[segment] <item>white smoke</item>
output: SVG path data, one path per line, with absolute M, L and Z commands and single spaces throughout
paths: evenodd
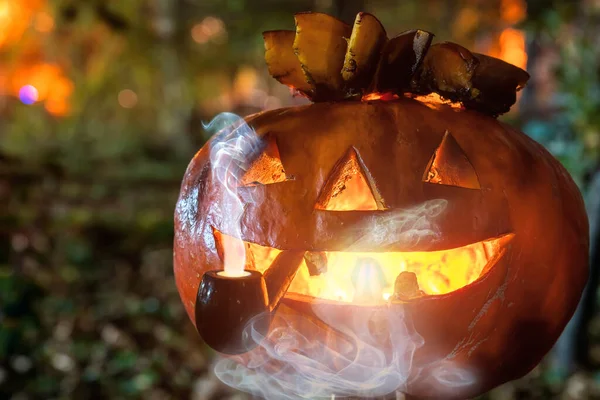
M 432 243 L 442 234 L 434 220 L 446 209 L 448 201 L 444 199 L 432 199 L 414 207 L 379 214 L 365 224 L 361 224 L 353 228 L 365 233 L 350 246 L 345 251 L 352 251 L 367 248 L 376 248 L 385 251 L 386 247 L 396 244 L 401 244 L 406 250 L 418 247 L 421 251 L 428 244 Z
M 424 343 L 421 336 L 415 333 L 409 321 L 405 320 L 403 313 L 393 309 L 358 308 L 350 320 L 328 311 L 320 310 L 318 306 L 314 310 L 327 325 L 334 326 L 339 332 L 335 332 L 316 324 L 303 316 L 291 313 L 275 319 L 273 327 L 265 338 L 249 325 L 252 338 L 261 346 L 246 355 L 249 359 L 222 358 L 218 361 L 215 368 L 216 375 L 225 383 L 240 390 L 268 399 L 308 399 L 329 398 L 333 395 L 340 396 L 382 396 L 403 388 L 409 377 L 414 351 Z M 310 332 L 310 338 L 295 328 L 299 324 L 304 332 Z
M 473 373 L 466 369 L 458 367 L 450 360 L 442 360 L 437 363 L 431 373 L 431 375 L 435 380 L 437 385 L 448 388 L 449 390 L 462 388 L 470 386 L 477 382 Z
M 210 162 L 213 178 L 217 179 L 223 189 L 219 204 L 223 218 L 221 228 L 230 235 L 239 238 L 241 235 L 240 220 L 244 211 L 244 205 L 238 195 L 238 189 L 241 180 L 250 166 L 252 161 L 264 147 L 264 144 L 254 130 L 240 117 L 232 113 L 221 113 L 203 128 L 210 133 L 216 133 L 210 144 Z M 226 274 L 237 276 L 242 275 L 245 267 L 245 247 L 241 240 L 223 242 L 224 268 Z
M 214 369 L 216 376 L 224 383 L 234 388 L 268 400 L 278 400 L 329 399 L 343 397 L 376 398 L 396 392 L 406 392 L 412 381 L 421 380 L 432 393 L 453 395 L 477 383 L 475 375 L 467 369 L 459 367 L 450 356 L 421 365 L 415 365 L 413 359 L 415 352 L 425 344 L 423 337 L 416 331 L 411 321 L 400 307 L 356 307 L 351 314 L 341 314 L 326 305 L 315 304 L 312 309 L 324 325 L 283 306 L 283 310 L 277 314 L 267 335 L 261 334 L 250 322 L 246 331 L 257 344 L 257 348 L 241 356 L 217 359 Z M 423 370 L 427 370 L 427 376 L 423 376 Z

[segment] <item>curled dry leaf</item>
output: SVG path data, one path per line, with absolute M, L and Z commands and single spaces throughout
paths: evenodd
M 263 37 L 265 46 L 265 58 L 269 73 L 273 77 L 281 83 L 294 88 L 302 93 L 307 94 L 311 93 L 314 88 L 307 81 L 297 57 L 294 52 L 293 47 L 294 40 L 296 35 L 295 31 L 281 30 L 276 31 L 268 31 L 263 33 Z
M 351 27 L 343 22 L 329 15 L 320 13 L 300 13 L 295 15 L 296 27 L 296 33 L 293 48 L 308 82 L 315 86 L 316 90 L 314 96 L 315 100 L 321 97 L 336 98 L 341 95 L 344 84 L 341 73 L 347 48 L 346 38 L 350 37 Z
M 344 65 L 342 71 L 342 77 L 347 85 L 347 90 L 352 93 L 361 93 L 363 89 L 368 87 L 371 81 L 381 55 L 381 52 L 387 41 L 387 37 L 385 29 L 377 18 L 370 14 L 361 12 L 357 15 L 348 44 L 348 48 L 345 56 Z

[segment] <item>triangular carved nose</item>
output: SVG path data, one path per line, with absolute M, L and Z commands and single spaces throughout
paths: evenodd
M 386 208 L 383 200 L 377 188 L 373 179 L 368 170 L 365 166 L 356 148 L 352 146 L 347 151 L 335 164 L 322 188 L 317 200 L 315 209 L 335 211 L 351 211 L 382 210 Z

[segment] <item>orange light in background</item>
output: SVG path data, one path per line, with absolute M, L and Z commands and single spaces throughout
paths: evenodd
M 13 94 L 16 94 L 20 88 L 29 85 L 34 86 L 37 90 L 39 94 L 39 100 L 45 100 L 48 96 L 49 90 L 55 78 L 61 75 L 61 71 L 59 66 L 54 64 L 38 64 L 36 65 L 19 67 L 14 73 L 12 78 Z
M 527 65 L 526 41 L 525 32 L 521 30 L 514 28 L 514 25 L 524 20 L 527 15 L 527 8 L 524 0 L 502 0 L 500 7 L 500 15 L 502 22 L 501 26 L 505 27 L 497 38 L 497 42 L 486 52 L 491 56 L 499 58 L 520 68 L 525 69 Z
M 36 102 L 45 102 L 45 108 L 52 114 L 58 116 L 63 116 L 69 113 L 70 108 L 68 100 L 73 91 L 73 84 L 70 79 L 64 76 L 62 69 L 56 64 L 43 63 L 30 66 L 24 66 L 17 69 L 13 74 L 10 80 L 10 93 L 20 98 L 24 88 L 34 87 L 36 91 Z
M 128 109 L 135 107 L 138 101 L 138 97 L 137 95 L 133 90 L 129 89 L 125 89 L 121 91 L 120 91 L 118 95 L 118 101 L 121 106 Z
M 39 32 L 44 33 L 48 33 L 52 31 L 54 27 L 54 19 L 49 13 L 45 12 L 41 12 L 37 14 L 34 23 L 34 28 Z
M 68 114 L 70 109 L 67 99 L 62 98 L 60 99 L 48 99 L 45 103 L 45 109 L 51 114 L 57 116 L 64 116 Z
M 29 26 L 35 12 L 44 5 L 45 1 L 41 0 L 0 0 L 0 47 L 10 43 L 14 43 L 18 41 Z
M 9 68 L 2 73 L 0 89 L 0 94 L 16 96 L 25 104 L 33 104 L 42 101 L 47 111 L 56 116 L 63 116 L 69 113 L 70 109 L 69 98 L 73 91 L 73 82 L 65 76 L 62 68 L 58 64 L 34 62 L 29 57 L 28 61 L 16 59 L 15 69 Z M 50 33 L 54 28 L 54 19 L 50 13 L 45 11 L 46 0 L 0 0 L 0 47 L 12 44 L 17 44 L 25 32 L 31 27 L 41 33 Z
M 476 8 L 468 7 L 463 7 L 457 14 L 452 25 L 452 30 L 453 36 L 458 37 L 465 37 L 476 31 L 481 23 L 480 12 Z
M 70 111 L 69 98 L 74 90 L 74 86 L 71 80 L 64 76 L 59 76 L 50 87 L 48 96 L 45 105 L 46 110 L 50 113 L 56 116 L 66 116 Z
M 249 101 L 251 98 L 258 85 L 258 73 L 256 69 L 252 67 L 248 66 L 242 66 L 238 71 L 235 77 L 233 85 L 233 92 L 236 97 L 241 101 Z
M 500 34 L 499 41 L 499 53 L 497 57 L 505 61 L 523 69 L 526 69 L 528 57 L 526 51 L 526 46 L 525 33 L 519 29 L 507 28 Z
M 524 0 L 502 0 L 501 5 L 501 16 L 502 20 L 511 25 L 517 24 L 525 19 L 527 12 L 526 4 Z

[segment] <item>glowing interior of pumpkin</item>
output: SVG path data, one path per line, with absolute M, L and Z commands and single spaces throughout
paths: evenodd
M 446 99 L 437 93 L 434 92 L 426 95 L 416 95 L 409 93 L 405 94 L 405 97 L 411 98 L 420 102 L 428 106 L 429 108 L 436 109 L 441 105 L 446 105 L 456 109 L 462 109 L 463 107 L 460 102 L 454 102 L 448 99 Z M 364 95 L 361 100 L 364 101 L 391 101 L 399 98 L 398 94 L 388 93 L 379 93 L 375 92 Z

